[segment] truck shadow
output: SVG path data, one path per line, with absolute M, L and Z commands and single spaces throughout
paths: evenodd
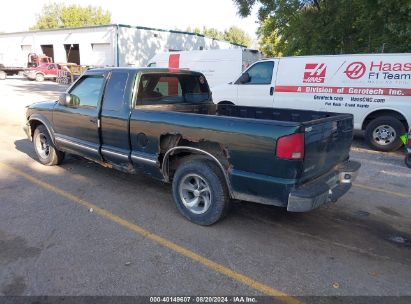
M 27 155 L 34 160 L 37 161 L 37 157 L 33 147 L 33 145 L 31 141 L 27 139 L 20 139 L 15 141 L 14 140 L 15 149 Z
M 335 246 L 360 254 L 383 259 L 391 259 L 411 266 L 411 230 L 401 231 L 395 228 L 395 218 L 403 215 L 390 212 L 386 217 L 382 218 L 360 210 L 350 210 L 344 206 L 344 200 L 356 200 L 355 193 L 349 194 L 336 204 L 325 206 L 308 213 L 288 213 L 285 208 L 257 204 L 246 202 L 233 202 L 232 209 L 227 218 L 209 228 L 199 227 L 193 227 L 194 230 L 208 229 L 218 234 L 219 230 L 246 236 L 263 234 L 268 238 L 274 234 L 282 233 L 291 237 L 302 238 L 318 243 L 320 247 Z M 74 155 L 68 155 L 60 167 L 68 173 L 80 176 L 85 180 L 98 178 L 102 184 L 121 184 L 123 191 L 126 190 L 130 197 L 136 197 L 141 196 L 141 191 L 159 194 L 156 202 L 146 208 L 160 208 L 172 218 L 176 225 L 195 225 L 184 220 L 174 209 L 174 203 L 171 197 L 171 186 L 147 177 L 141 174 L 131 175 L 103 167 L 95 163 Z M 26 139 L 21 139 L 14 142 L 17 150 L 37 161 L 36 155 L 30 141 Z M 145 207 L 130 206 L 124 201 L 124 209 L 143 208 Z M 110 201 L 102 202 L 111 206 Z M 96 189 L 96 191 L 105 191 L 105 189 Z
M 350 210 L 344 207 L 344 201 L 350 198 L 344 198 L 335 204 L 324 206 L 307 213 L 288 213 L 285 208 L 255 204 L 246 202 L 237 203 L 233 211 L 233 216 L 246 221 L 245 226 L 249 227 L 255 223 L 266 226 L 264 231 L 274 231 L 283 230 L 320 243 L 339 247 L 362 254 L 383 259 L 391 259 L 411 266 L 411 232 L 410 227 L 400 230 L 396 228 L 396 217 L 403 217 L 390 209 L 385 213 L 389 216 L 382 217 L 360 210 Z

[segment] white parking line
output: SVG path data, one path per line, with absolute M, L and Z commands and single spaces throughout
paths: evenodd
M 380 173 L 387 174 L 385 175 L 400 177 L 411 178 L 411 174 L 396 172 L 381 170 Z

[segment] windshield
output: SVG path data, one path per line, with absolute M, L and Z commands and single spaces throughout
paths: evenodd
M 47 69 L 48 68 L 48 64 L 39 64 L 37 68 L 35 67 L 30 68 L 33 70 L 38 69 Z

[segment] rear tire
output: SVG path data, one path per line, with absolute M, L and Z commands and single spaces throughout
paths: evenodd
M 44 165 L 51 166 L 60 164 L 63 160 L 65 155 L 64 152 L 59 151 L 54 145 L 48 132 L 46 128 L 42 124 L 35 129 L 33 137 L 33 143 L 35 151 L 40 162 Z
M 389 116 L 382 116 L 376 118 L 370 122 L 367 126 L 365 130 L 365 139 L 368 144 L 369 145 L 376 150 L 388 152 L 389 151 L 394 151 L 400 148 L 403 144 L 400 138 L 401 135 L 405 134 L 405 128 L 403 124 L 397 119 L 393 117 Z
M 181 214 L 189 220 L 194 223 L 205 226 L 211 225 L 215 223 L 226 215 L 229 209 L 230 203 L 230 199 L 225 179 L 219 167 L 211 161 L 207 159 L 188 159 L 178 167 L 173 178 L 173 197 L 177 207 Z

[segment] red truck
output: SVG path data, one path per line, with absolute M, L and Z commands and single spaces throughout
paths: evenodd
M 28 54 L 27 68 L 26 67 L 20 66 L 6 66 L 2 63 L 0 63 L 0 80 L 4 80 L 7 76 L 18 75 L 21 73 L 25 72 L 28 67 L 29 68 L 36 67 L 42 64 L 49 64 L 53 62 L 53 59 L 43 54 L 39 54 L 32 53 Z
M 30 68 L 26 70 L 25 69 L 24 76 L 31 80 L 42 81 L 46 79 L 56 79 L 58 71 L 63 69 L 63 68 L 60 64 L 52 63 L 46 63 L 42 64 L 38 65 L 40 66 Z

